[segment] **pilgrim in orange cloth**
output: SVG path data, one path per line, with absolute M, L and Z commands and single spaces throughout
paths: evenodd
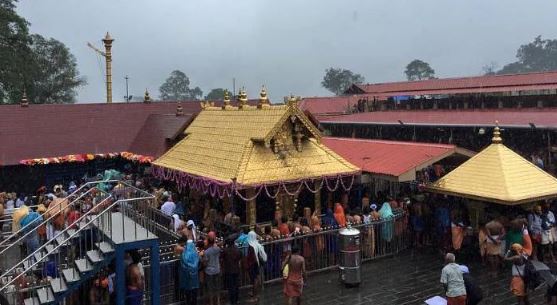
M 345 227 L 346 225 L 346 218 L 343 207 L 342 206 L 340 203 L 336 203 L 335 206 L 335 208 L 334 217 L 337 223 L 340 227 Z

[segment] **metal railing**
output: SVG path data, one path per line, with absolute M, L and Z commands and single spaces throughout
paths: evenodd
M 73 222 L 68 224 L 51 239 L 46 242 L 13 266 L 0 275 L 1 282 L 0 293 L 24 293 L 31 296 L 37 296 L 38 289 L 51 289 L 42 281 L 27 280 L 33 279 L 36 273 L 35 267 L 49 263 L 54 265 L 54 277 L 61 278 L 63 268 L 69 267 L 79 259 L 85 259 L 85 266 L 93 267 L 87 259 L 87 251 L 97 249 L 95 243 L 102 242 L 112 237 L 120 229 L 113 226 L 114 220 L 120 217 L 123 225 L 130 223 L 126 219 L 135 217 L 139 214 L 147 214 L 143 208 L 149 206 L 149 201 L 154 200 L 154 196 L 127 184 L 118 182 L 119 188 L 107 196 Z M 122 226 L 122 241 L 147 237 L 152 233 L 133 220 L 134 227 Z M 28 288 L 19 287 L 15 287 L 14 283 L 18 282 L 25 278 L 25 283 L 31 283 Z M 75 264 L 73 270 L 74 274 L 77 269 Z
M 89 188 L 86 192 L 80 193 L 83 189 L 92 185 L 100 182 L 89 182 L 81 186 L 75 191 L 71 194 L 57 202 L 59 204 L 54 204 L 47 209 L 44 215 L 51 215 L 47 219 L 43 219 L 40 223 L 32 222 L 22 227 L 16 232 L 14 232 L 9 236 L 0 242 L 0 248 L 5 248 L 0 251 L 0 256 L 4 254 L 13 244 L 17 244 L 23 240 L 40 226 L 45 225 L 61 213 L 66 211 L 70 207 L 75 206 L 84 197 L 88 195 L 97 191 L 105 193 L 95 187 Z M 68 204 L 62 209 L 62 202 L 67 200 Z M 68 199 L 75 197 L 77 193 L 79 195 L 71 201 Z M 12 239 L 17 237 L 20 236 L 20 238 L 15 241 Z
M 267 254 L 267 261 L 261 268 L 263 279 L 263 284 L 267 284 L 282 280 L 282 274 L 281 265 L 288 252 L 295 243 L 299 246 L 306 261 L 306 269 L 308 273 L 315 273 L 337 268 L 339 260 L 339 249 L 338 234 L 341 228 L 329 228 L 321 231 L 297 235 L 279 239 L 262 241 L 261 243 L 264 247 Z M 410 247 L 409 233 L 407 229 L 407 215 L 399 211 L 392 219 L 374 221 L 369 224 L 355 224 L 351 226 L 360 230 L 361 249 L 362 261 L 369 261 L 394 255 Z M 160 296 L 162 304 L 170 304 L 183 301 L 179 294 L 179 274 L 181 267 L 180 258 L 173 254 L 173 243 L 169 242 L 161 245 L 160 280 Z M 246 271 L 245 264 L 246 258 L 243 254 L 241 265 L 239 279 L 241 288 L 251 285 L 248 272 Z M 148 260 L 144 260 L 146 291 L 149 291 L 150 284 L 148 281 L 151 270 Z M 239 248 L 242 253 L 247 253 L 247 246 Z M 201 282 L 201 298 L 205 293 Z M 224 271 L 221 267 L 221 276 Z M 146 297 L 150 294 L 146 292 Z

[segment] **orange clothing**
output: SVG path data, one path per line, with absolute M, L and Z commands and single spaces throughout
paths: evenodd
M 510 285 L 511 291 L 515 296 L 525 296 L 526 294 L 526 289 L 524 281 L 521 276 L 513 276 L 512 280 Z
M 466 295 L 461 295 L 463 296 L 451 297 L 447 297 L 447 305 L 466 305 Z
M 456 225 L 451 226 L 452 244 L 454 250 L 460 250 L 461 248 L 464 237 L 464 228 L 460 226 Z
M 529 256 L 533 255 L 532 254 L 533 248 L 532 242 L 530 236 L 526 230 L 525 230 L 523 234 L 523 253 L 524 253 Z
M 447 297 L 447 305 L 466 305 L 466 295 L 460 295 L 457 297 Z
M 75 224 L 80 217 L 80 213 L 79 212 L 74 210 L 74 211 L 69 212 L 67 216 L 68 226 L 69 224 L 70 228 L 75 229 L 76 227 L 76 225 Z
M 343 207 L 338 202 L 335 206 L 334 218 L 339 226 L 344 227 L 346 226 L 346 219 Z
M 280 224 L 278 228 L 279 228 L 280 234 L 284 236 L 285 235 L 289 235 L 290 233 L 290 231 L 287 223 L 283 223 L 281 224 Z

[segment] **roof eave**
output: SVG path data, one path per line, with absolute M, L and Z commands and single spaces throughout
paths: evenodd
M 458 197 L 466 198 L 475 200 L 482 201 L 490 202 L 505 205 L 509 205 L 511 206 L 540 201 L 548 199 L 557 198 L 557 192 L 552 194 L 548 194 L 540 196 L 530 197 L 517 200 L 512 200 L 486 197 L 478 195 L 458 192 L 450 190 L 444 189 L 430 185 L 425 187 L 425 190 L 434 193 L 443 194 Z

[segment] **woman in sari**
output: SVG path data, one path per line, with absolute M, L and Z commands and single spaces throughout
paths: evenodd
M 327 264 L 332 265 L 330 264 L 335 264 L 335 256 L 337 252 L 337 237 L 335 231 L 331 231 L 325 233 L 321 235 L 325 240 L 326 251 L 324 253 L 326 258 Z M 334 216 L 332 209 L 328 208 L 323 218 L 323 225 L 325 228 L 325 230 L 330 230 L 338 227 L 338 224 Z
M 336 203 L 335 208 L 334 217 L 337 223 L 340 227 L 345 227 L 347 223 L 346 218 L 344 211 L 344 209 L 340 203 Z
M 338 224 L 335 219 L 334 216 L 332 209 L 328 208 L 325 213 L 324 217 L 323 218 L 323 224 L 325 227 L 325 229 L 330 229 L 330 227 L 334 227 L 338 226 Z
M 316 234 L 312 240 L 311 238 L 312 244 L 312 248 L 315 254 L 316 253 L 322 253 L 325 248 L 325 244 L 324 235 L 322 234 Z M 321 222 L 318 216 L 314 214 L 311 218 L 310 228 L 312 232 L 317 233 L 322 231 L 321 224 Z M 313 262 L 312 261 L 313 265 L 310 265 L 310 270 L 312 270 L 311 268 L 321 264 L 321 255 L 317 255 L 317 261 Z

